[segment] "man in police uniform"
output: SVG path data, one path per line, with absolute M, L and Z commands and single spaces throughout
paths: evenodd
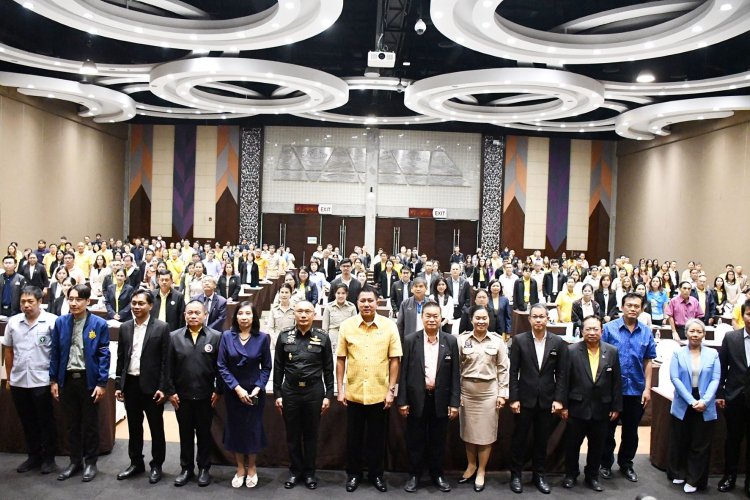
M 24 473 L 40 467 L 42 474 L 47 474 L 56 470 L 55 457 L 57 437 L 50 390 L 49 368 L 52 331 L 57 316 L 41 310 L 42 290 L 34 286 L 27 286 L 20 291 L 20 305 L 22 313 L 11 317 L 8 321 L 3 339 L 6 373 L 14 403 L 23 428 L 28 455 L 28 459 L 18 466 L 17 473 Z
M 283 416 L 286 427 L 287 443 L 290 460 L 290 476 L 284 484 L 285 489 L 292 489 L 302 476 L 307 488 L 314 489 L 318 486 L 315 471 L 318 432 L 321 415 L 326 413 L 333 397 L 333 356 L 330 338 L 324 330 L 312 327 L 315 311 L 313 304 L 307 301 L 300 301 L 294 307 L 295 327 L 281 332 L 275 348 L 275 355 L 273 380 L 276 407 Z

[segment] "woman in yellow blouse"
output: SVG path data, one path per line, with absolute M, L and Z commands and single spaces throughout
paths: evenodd
M 576 282 L 575 277 L 569 276 L 566 281 L 566 288 L 558 294 L 555 304 L 557 305 L 558 321 L 562 323 L 568 323 L 572 321 L 572 307 L 574 302 L 578 300 L 580 296 L 574 292 Z

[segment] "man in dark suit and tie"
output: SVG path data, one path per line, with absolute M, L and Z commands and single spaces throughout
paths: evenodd
M 394 316 L 397 315 L 402 304 L 406 300 L 412 295 L 411 288 L 412 285 L 410 281 L 411 271 L 408 267 L 402 267 L 400 275 L 400 280 L 395 282 L 391 287 L 390 301 Z
M 150 466 L 149 482 L 154 485 L 161 479 L 166 450 L 163 417 L 163 405 L 165 398 L 167 360 L 170 338 L 170 331 L 167 323 L 157 319 L 151 314 L 154 300 L 151 292 L 142 289 L 135 292 L 131 299 L 131 310 L 134 318 L 123 323 L 120 328 L 115 387 L 115 396 L 118 401 L 124 402 L 127 415 L 129 435 L 128 453 L 130 458 L 130 465 L 116 476 L 118 480 L 128 479 L 145 471 L 143 455 L 143 415 L 146 415 L 152 439 L 152 459 Z M 168 271 L 164 271 L 168 275 L 172 276 Z
M 460 264 L 454 262 L 451 264 L 450 273 L 450 279 L 447 280 L 448 290 L 452 297 L 454 302 L 454 315 L 453 319 L 459 319 L 465 311 L 467 314 L 472 304 L 471 287 L 470 282 L 460 276 L 461 270 Z
M 336 277 L 336 263 L 334 259 L 330 256 L 330 250 L 326 248 L 323 251 L 323 256 L 320 263 L 320 270 L 326 275 L 326 279 L 330 284 Z M 356 303 L 356 295 L 355 300 L 351 302 Z
M 422 329 L 421 317 L 424 306 L 426 302 L 433 301 L 426 296 L 427 287 L 423 278 L 415 278 L 411 285 L 412 296 L 402 302 L 398 312 L 397 325 L 402 342 L 405 337 L 417 331 Z
M 725 464 L 724 474 L 718 485 L 718 491 L 728 492 L 734 489 L 737 476 L 741 444 L 744 437 L 746 444 L 746 464 L 744 489 L 746 496 L 750 498 L 750 448 L 750 395 L 748 363 L 750 359 L 750 302 L 744 302 L 740 309 L 744 322 L 744 328 L 725 334 L 719 354 L 721 366 L 721 377 L 717 395 L 717 405 L 724 410 L 724 415 L 726 419 Z
M 216 285 L 216 278 L 209 275 L 204 275 L 202 279 L 202 285 L 204 293 L 195 298 L 205 304 L 207 311 L 206 324 L 209 328 L 220 332 L 224 331 L 224 325 L 227 315 L 227 302 L 225 298 L 215 293 Z
M 521 279 L 516 280 L 514 284 L 513 295 L 513 306 L 514 310 L 526 311 L 529 306 L 536 303 L 538 295 L 537 284 L 535 280 L 531 278 L 531 269 L 529 265 L 524 265 Z
M 161 270 L 158 275 L 159 290 L 154 292 L 153 313 L 158 319 L 167 323 L 171 332 L 185 326 L 184 309 L 184 298 L 182 294 L 172 288 L 172 274 L 167 270 Z
M 26 285 L 35 286 L 42 290 L 43 296 L 46 296 L 49 285 L 49 279 L 45 268 L 43 264 L 39 263 L 38 258 L 36 253 L 33 252 L 28 255 L 27 263 L 23 268 L 21 273 L 26 281 Z
M 559 261 L 555 259 L 550 260 L 551 271 L 544 275 L 543 280 L 543 294 L 548 303 L 554 303 L 559 293 L 563 289 L 565 282 L 565 275 L 559 271 Z
M 619 354 L 614 346 L 601 341 L 602 329 L 601 318 L 590 316 L 583 320 L 583 342 L 570 345 L 566 387 L 566 400 L 562 403 L 567 406 L 563 413 L 563 419 L 567 421 L 565 440 L 565 474 L 562 485 L 566 488 L 574 488 L 579 472 L 578 463 L 581 445 L 585 436 L 588 440 L 588 450 L 584 472 L 586 484 L 593 490 L 598 492 L 603 491 L 599 481 L 599 465 L 604 448 L 610 422 L 616 422 L 622 407 L 622 393 Z
M 407 492 L 416 492 L 425 460 L 434 484 L 444 493 L 452 489 L 443 476 L 442 467 L 448 421 L 457 418 L 460 401 L 460 360 L 456 338 L 440 329 L 442 320 L 440 306 L 434 302 L 427 302 L 422 309 L 421 316 L 424 329 L 407 336 L 404 341 L 399 384 L 401 388 L 396 403 L 402 416 L 407 417 L 406 437 L 410 466 L 410 477 L 404 488 Z
M 510 489 L 516 493 L 523 492 L 522 477 L 523 466 L 526 460 L 527 440 L 530 431 L 533 432 L 532 461 L 534 484 L 541 493 L 549 494 L 551 490 L 545 478 L 546 467 L 547 445 L 554 421 L 554 416 L 562 411 L 566 393 L 565 383 L 568 359 L 568 346 L 560 336 L 547 332 L 548 313 L 544 304 L 536 304 L 531 307 L 529 314 L 532 331 L 519 334 L 514 337 L 510 350 L 510 372 L 509 393 L 510 407 L 515 416 L 515 429 L 512 437 L 511 452 L 511 476 Z

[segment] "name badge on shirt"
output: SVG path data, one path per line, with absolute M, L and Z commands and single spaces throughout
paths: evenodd
M 321 344 L 321 340 L 319 337 L 315 336 L 310 339 L 309 343 L 313 345 L 320 346 Z
M 204 347 L 204 351 L 207 353 L 211 353 L 213 350 L 213 346 L 210 344 L 206 344 Z

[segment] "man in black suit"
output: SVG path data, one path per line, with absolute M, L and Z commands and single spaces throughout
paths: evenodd
M 21 274 L 16 272 L 16 259 L 9 255 L 3 258 L 3 268 L 5 272 L 0 275 L 0 314 L 10 317 L 21 312 L 20 301 L 21 291 L 26 284 L 26 280 Z
M 523 267 L 521 279 L 516 280 L 514 284 L 513 295 L 513 306 L 514 310 L 526 311 L 529 306 L 536 303 L 538 296 L 537 282 L 531 278 L 531 267 L 525 264 Z
M 128 453 L 131 461 L 129 466 L 116 476 L 118 480 L 127 479 L 145 471 L 143 456 L 143 414 L 147 418 L 152 438 L 152 459 L 150 466 L 149 482 L 154 485 L 161 479 L 166 450 L 163 416 L 165 396 L 167 357 L 170 339 L 169 325 L 151 315 L 154 300 L 152 294 L 145 290 L 138 290 L 132 295 L 131 308 L 133 319 L 123 323 L 120 328 L 115 387 L 115 396 L 117 400 L 125 403 L 129 433 Z
M 432 260 L 427 260 L 424 264 L 424 272 L 418 274 L 417 276 L 425 279 L 428 294 L 433 293 L 433 285 L 435 282 L 441 275 L 435 271 L 436 266 Z
M 460 264 L 452 262 L 450 270 L 450 277 L 447 281 L 448 290 L 452 297 L 454 302 L 454 315 L 453 319 L 458 319 L 465 311 L 467 314 L 472 304 L 471 289 L 471 283 L 464 278 L 460 276 L 461 271 Z
M 748 360 L 750 360 L 750 302 L 744 302 L 741 307 L 741 311 L 744 322 L 744 328 L 725 334 L 719 354 L 721 366 L 721 377 L 717 395 L 717 405 L 723 409 L 727 427 L 725 445 L 725 467 L 724 474 L 718 485 L 718 491 L 727 492 L 734 489 L 737 476 L 741 444 L 744 438 L 746 442 L 746 464 L 744 490 L 746 495 L 750 498 L 750 457 L 750 431 L 750 389 L 748 385 Z
M 216 278 L 209 275 L 204 275 L 201 281 L 204 293 L 195 298 L 204 303 L 207 309 L 206 325 L 211 329 L 216 330 L 220 332 L 224 331 L 224 325 L 227 315 L 227 303 L 226 299 L 215 292 L 216 286 Z
M 323 256 L 320 263 L 320 270 L 326 275 L 326 279 L 329 283 L 333 282 L 336 278 L 336 263 L 334 259 L 330 256 L 331 251 L 327 248 L 323 250 Z M 353 303 L 356 303 L 356 294 L 354 297 L 354 301 L 349 300 Z
M 159 290 L 154 293 L 154 303 L 153 307 L 155 316 L 160 320 L 167 323 L 171 332 L 185 326 L 184 309 L 184 298 L 182 294 L 172 288 L 172 275 L 170 271 L 166 270 L 161 270 L 158 275 Z
M 362 285 L 355 278 L 351 273 L 352 267 L 352 263 L 350 259 L 346 258 L 341 261 L 339 268 L 341 272 L 341 274 L 330 282 L 330 292 L 328 296 L 328 303 L 335 302 L 335 285 L 342 282 L 348 286 L 347 300 L 355 305 Z
M 544 275 L 543 280 L 543 294 L 548 303 L 554 303 L 558 295 L 565 285 L 565 275 L 559 271 L 559 261 L 555 259 L 550 260 L 551 271 Z
M 388 260 L 388 254 L 385 252 L 380 252 L 380 260 L 374 264 L 373 269 L 373 283 L 378 284 L 380 283 L 380 279 L 381 273 L 385 271 L 386 267 L 386 264 Z
M 141 283 L 140 278 L 139 268 L 134 264 L 133 256 L 129 254 L 125 254 L 122 259 L 126 273 L 126 283 L 130 285 L 135 291 L 139 288 Z
M 566 408 L 563 412 L 563 419 L 567 421 L 565 440 L 565 475 L 562 485 L 566 488 L 574 488 L 579 472 L 578 463 L 581 445 L 585 436 L 588 440 L 588 451 L 584 471 L 586 484 L 593 490 L 598 492 L 603 491 L 599 481 L 599 466 L 610 422 L 617 421 L 622 407 L 622 384 L 618 350 L 613 346 L 601 341 L 602 329 L 601 318 L 590 316 L 583 320 L 583 342 L 570 345 L 566 387 Z
M 406 437 L 410 466 L 410 477 L 403 489 L 408 492 L 416 492 L 425 459 L 434 484 L 444 493 L 452 489 L 443 476 L 442 467 L 448 421 L 457 418 L 460 401 L 460 360 L 456 338 L 440 329 L 442 320 L 440 306 L 432 301 L 423 306 L 421 316 L 424 329 L 407 336 L 404 341 L 399 384 L 401 388 L 396 403 L 402 416 L 407 417 Z
M 405 337 L 422 329 L 422 325 L 421 318 L 424 306 L 426 302 L 432 302 L 431 298 L 427 297 L 427 291 L 425 279 L 417 277 L 411 284 L 412 296 L 402 302 L 398 312 L 397 321 L 397 326 L 401 340 L 403 341 Z
M 511 452 L 511 476 L 510 489 L 516 493 L 523 492 L 522 472 L 526 457 L 528 435 L 533 429 L 532 463 L 534 484 L 541 493 L 549 494 L 551 490 L 545 478 L 547 449 L 548 441 L 554 421 L 554 416 L 562 411 L 566 393 L 565 383 L 568 359 L 568 348 L 566 343 L 560 336 L 547 332 L 548 313 L 544 304 L 536 304 L 531 307 L 529 314 L 532 331 L 519 334 L 514 337 L 510 350 L 510 374 L 509 391 L 510 407 L 515 416 L 515 429 L 512 437 Z
M 401 279 L 392 284 L 391 288 L 390 301 L 394 316 L 398 314 L 401 304 L 412 295 L 411 290 L 412 285 L 410 280 L 411 274 L 411 270 L 407 267 L 402 267 L 400 275 Z
M 28 256 L 26 265 L 23 268 L 21 273 L 25 280 L 27 285 L 35 286 L 42 290 L 43 296 L 46 296 L 49 285 L 49 279 L 45 268 L 43 264 L 39 263 L 37 254 L 32 252 Z

